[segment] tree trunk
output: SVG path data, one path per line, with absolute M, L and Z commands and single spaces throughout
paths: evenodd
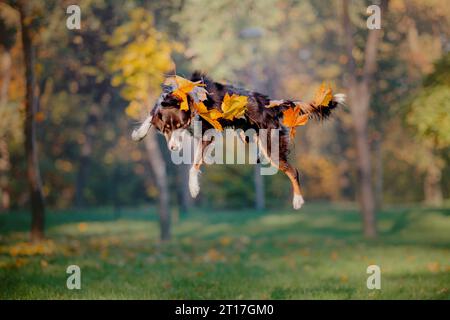
M 363 218 L 363 225 L 364 235 L 368 238 L 372 238 L 376 237 L 375 202 L 372 182 L 370 148 L 370 142 L 368 137 L 369 110 L 371 98 L 371 93 L 370 88 L 374 78 L 374 73 L 376 72 L 378 47 L 381 39 L 381 30 L 370 30 L 365 44 L 364 53 L 364 63 L 362 68 L 358 68 L 355 58 L 353 54 L 355 48 L 353 27 L 350 20 L 349 11 L 349 0 L 342 0 L 343 8 L 343 26 L 346 50 L 349 94 L 349 105 L 352 117 L 356 143 L 359 193 L 359 200 L 361 211 Z M 382 15 L 386 12 L 388 0 L 381 0 L 381 7 Z
M 424 186 L 425 204 L 432 206 L 441 206 L 443 202 L 443 195 L 441 183 L 442 172 L 438 166 L 430 164 L 427 169 L 427 170 L 424 182 Z
M 375 207 L 375 202 L 374 191 L 372 183 L 372 172 L 370 146 L 370 141 L 368 135 L 368 113 L 370 101 L 370 90 L 365 82 L 359 83 L 355 81 L 349 81 L 349 101 L 350 109 L 353 121 L 353 128 L 355 137 L 356 147 L 357 174 L 358 180 L 358 199 L 363 220 L 363 229 L 364 235 L 368 238 L 374 238 L 377 234 L 376 228 Z
M 37 154 L 36 141 L 36 129 L 35 116 L 38 100 L 36 95 L 35 64 L 35 49 L 32 42 L 32 31 L 30 28 L 25 6 L 27 5 L 21 2 L 19 5 L 21 28 L 21 33 L 25 65 L 26 89 L 25 112 L 25 151 L 27 170 L 27 176 L 30 193 L 32 218 L 31 229 L 31 241 L 38 241 L 44 238 L 44 224 L 45 214 L 44 201 L 42 193 L 42 185 Z
M 6 138 L 0 136 L 0 212 L 9 210 L 10 204 L 9 179 L 8 175 L 11 166 L 8 146 Z M 1 59 L 1 77 L 0 100 L 0 108 L 4 108 L 8 100 L 8 93 L 9 85 L 11 77 L 11 54 L 5 47 Z
M 12 64 L 10 52 L 5 48 L 1 58 L 1 82 L 2 80 L 0 91 L 0 106 L 1 106 L 7 103 L 8 99 L 8 93 L 9 85 L 11 77 L 11 64 Z
M 10 206 L 9 178 L 10 162 L 9 152 L 7 143 L 5 139 L 0 139 L 0 212 L 9 210 Z
M 183 164 L 177 165 L 177 196 L 181 214 L 187 213 L 189 209 L 192 205 L 192 198 L 190 195 L 188 183 L 189 179 L 189 165 Z
M 91 158 L 93 146 L 93 141 L 95 134 L 95 129 L 97 122 L 97 117 L 94 110 L 90 110 L 85 126 L 83 127 L 83 131 L 85 134 L 85 140 L 81 147 L 81 153 L 79 161 L 79 168 L 77 173 L 75 195 L 75 204 L 77 208 L 81 208 L 85 206 L 84 191 L 86 185 L 86 181 L 88 177 L 91 164 Z
M 375 183 L 375 210 L 377 211 L 382 209 L 383 205 L 383 170 L 382 147 L 382 138 L 379 132 L 375 140 L 375 178 L 376 176 Z
M 261 167 L 260 163 L 253 165 L 254 169 L 254 176 L 255 198 L 255 209 L 259 211 L 264 210 L 265 208 L 264 182 L 263 177 L 260 172 Z
M 358 177 L 360 189 L 359 192 L 359 200 L 363 218 L 363 223 L 364 235 L 369 238 L 373 238 L 376 237 L 376 227 L 374 194 L 372 184 L 371 160 L 370 157 L 370 144 L 367 131 L 367 123 L 362 122 L 355 126 L 356 143 L 357 155 Z
M 148 155 L 149 163 L 154 174 L 159 191 L 158 199 L 159 201 L 158 209 L 160 220 L 160 237 L 162 241 L 170 240 L 170 222 L 169 199 L 169 192 L 167 175 L 165 162 L 157 140 L 157 137 L 154 130 L 150 130 L 145 140 L 145 144 Z

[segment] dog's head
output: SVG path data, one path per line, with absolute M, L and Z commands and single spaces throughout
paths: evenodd
M 184 134 L 191 123 L 191 114 L 190 110 L 184 111 L 180 110 L 181 99 L 169 92 L 163 92 L 152 110 L 151 115 L 152 113 L 151 123 L 159 132 L 163 134 L 167 142 L 168 148 L 173 151 L 179 151 L 182 146 L 182 139 Z

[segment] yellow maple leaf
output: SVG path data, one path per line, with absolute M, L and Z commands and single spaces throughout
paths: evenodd
M 221 108 L 223 112 L 223 118 L 228 120 L 232 120 L 235 118 L 242 118 L 244 115 L 247 108 L 246 107 L 248 100 L 248 96 L 242 96 L 234 94 L 230 95 L 226 93 L 222 102 Z
M 174 94 L 176 95 L 183 100 L 181 101 L 180 106 L 180 110 L 185 111 L 189 110 L 189 106 L 187 98 L 187 96 L 186 94 L 182 94 L 181 96 L 178 94 Z
M 315 96 L 313 101 L 315 106 L 322 106 L 327 107 L 332 99 L 333 97 L 331 88 L 328 84 L 328 86 L 323 83 L 322 84 L 317 91 L 316 90 Z
M 207 91 L 203 88 L 195 90 L 196 88 L 205 86 L 205 84 L 202 84 L 201 81 L 194 82 L 184 78 L 176 75 L 176 76 L 170 78 L 166 80 L 166 84 L 172 85 L 177 88 L 171 93 L 181 99 L 180 110 L 186 111 L 189 110 L 189 106 L 187 96 L 188 94 L 192 94 L 194 99 L 199 101 L 206 100 L 207 96 L 206 97 Z
M 209 123 L 217 130 L 219 131 L 223 131 L 223 127 L 222 126 L 217 119 L 221 118 L 223 114 L 219 111 L 215 109 L 208 110 L 206 106 L 205 106 L 203 102 L 198 102 L 200 103 L 194 103 L 194 107 L 199 115 Z
M 206 86 L 200 82 L 202 81 L 198 81 L 194 82 L 177 75 L 175 77 L 175 81 L 179 90 L 181 90 L 186 93 L 188 93 L 193 90 L 196 86 Z

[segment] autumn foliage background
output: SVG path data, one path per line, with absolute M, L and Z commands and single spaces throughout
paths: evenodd
M 35 263 L 36 268 L 50 268 L 52 255 L 84 255 L 79 241 L 101 251 L 99 260 L 135 259 L 120 257 L 122 243 L 137 244 L 135 255 L 145 251 L 156 264 L 175 263 L 180 249 L 196 245 L 182 235 L 196 236 L 187 226 L 203 220 L 205 229 L 214 234 L 216 219 L 223 223 L 245 222 L 270 226 L 276 233 L 279 220 L 302 224 L 284 244 L 271 243 L 269 248 L 279 247 L 308 260 L 311 242 L 320 241 L 302 216 L 287 219 L 285 214 L 310 216 L 313 212 L 311 228 L 323 222 L 331 233 L 322 237 L 358 243 L 363 232 L 358 213 L 361 191 L 354 129 L 358 121 L 350 107 L 337 110 L 329 121 L 318 123 L 311 121 L 297 129 L 291 159 L 299 169 L 307 206 L 298 213 L 290 212 L 291 196 L 289 180 L 282 174 L 257 179 L 253 167 L 245 165 L 217 165 L 205 167 L 201 179 L 202 191 L 195 201 L 188 196 L 186 167 L 173 165 L 163 139 L 152 131 L 145 143 L 133 143 L 130 138 L 131 131 L 153 105 L 166 75 L 176 73 L 187 78 L 193 70 L 205 71 L 218 81 L 228 82 L 265 93 L 276 99 L 288 98 L 310 100 L 322 82 L 331 84 L 335 92 L 349 93 L 350 75 L 361 76 L 364 69 L 366 41 L 370 33 L 366 26 L 366 9 L 372 1 L 298 1 L 276 0 L 246 1 L 224 0 L 217 1 L 183 0 L 151 1 L 62 0 L 58 1 L 1 1 L 0 6 L 0 216 L 0 267 L 9 270 Z M 445 228 L 434 234 L 449 233 L 450 159 L 450 14 L 447 0 L 390 0 L 386 14 L 382 16 L 382 28 L 377 50 L 376 69 L 371 78 L 366 130 L 371 183 L 380 239 L 404 239 L 396 233 L 402 225 L 418 214 L 407 210 L 419 210 L 431 225 Z M 24 129 L 26 90 L 23 40 L 20 35 L 24 27 L 30 31 L 35 57 L 33 69 L 36 78 L 35 95 L 38 104 L 33 120 L 36 125 L 36 144 L 49 231 L 48 239 L 38 244 L 28 243 L 30 197 L 24 148 Z M 252 239 L 253 229 L 240 229 L 236 226 L 210 240 L 206 234 L 198 244 L 202 251 L 193 262 L 234 262 L 230 248 L 244 249 Z M 430 259 L 423 253 L 423 270 L 439 275 L 434 297 L 448 297 L 448 269 L 443 261 L 449 254 L 449 237 L 432 238 L 433 229 L 427 229 L 420 241 L 422 247 L 438 243 L 443 250 Z M 121 238 L 111 221 L 133 218 L 152 220 L 152 225 L 146 229 L 128 223 L 120 224 L 121 232 L 137 229 L 136 238 Z M 81 7 L 81 30 L 68 30 L 66 9 L 72 3 Z M 1 276 L 9 286 L 8 297 L 21 297 L 12 280 L 19 275 L 6 270 Z M 275 286 L 263 298 L 297 297 L 297 293 Z M 168 288 L 168 297 L 183 297 L 179 291 L 170 296 L 174 281 L 163 279 L 158 285 Z M 352 31 L 349 35 L 341 18 L 347 5 Z M 345 212 L 340 223 L 334 224 L 327 220 L 336 210 Z M 156 246 L 161 234 L 164 241 L 174 238 L 167 252 Z M 286 253 L 282 260 L 294 271 L 299 262 Z M 245 256 L 253 262 L 260 258 L 256 244 Z M 85 236 L 91 230 L 104 230 L 106 237 Z M 333 247 L 323 255 L 335 262 L 337 249 Z M 348 274 L 336 274 L 338 283 L 348 285 Z M 313 236 L 304 243 L 295 237 L 308 234 Z M 50 228 L 66 224 L 68 229 L 56 231 Z M 232 238 L 235 230 L 250 234 Z M 21 27 L 19 6 L 26 16 Z M 348 67 L 353 60 L 356 72 L 350 74 Z M 217 281 L 217 267 L 208 281 Z M 345 51 L 351 37 L 353 44 L 351 52 Z M 138 247 L 148 242 L 152 249 Z M 283 269 L 277 264 L 272 267 L 282 273 Z M 160 218 L 162 230 L 155 225 Z M 96 268 L 109 268 L 100 263 Z M 261 289 L 271 285 L 261 283 Z

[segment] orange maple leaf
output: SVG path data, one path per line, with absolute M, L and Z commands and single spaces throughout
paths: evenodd
M 295 136 L 296 128 L 297 126 L 301 126 L 306 124 L 308 120 L 308 115 L 306 114 L 300 114 L 301 110 L 299 106 L 294 107 L 296 108 L 290 108 L 284 111 L 283 112 L 283 121 L 282 123 L 286 126 L 290 128 L 290 134 L 291 138 Z

